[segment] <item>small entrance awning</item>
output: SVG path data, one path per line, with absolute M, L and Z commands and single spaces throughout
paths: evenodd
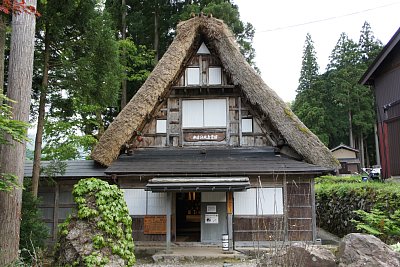
M 146 191 L 159 192 L 191 192 L 195 191 L 210 192 L 243 191 L 248 189 L 250 186 L 249 177 L 163 177 L 157 177 L 149 180 L 148 184 L 146 186 Z

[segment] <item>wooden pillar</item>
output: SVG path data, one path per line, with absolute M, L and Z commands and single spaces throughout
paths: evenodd
M 171 222 L 172 204 L 172 192 L 167 192 L 166 211 L 166 253 L 171 253 Z
M 233 241 L 234 240 L 233 237 L 234 232 L 233 229 L 233 192 L 227 192 L 227 225 L 228 233 L 229 247 L 229 251 L 232 251 L 234 246 Z
M 316 240 L 317 233 L 316 228 L 317 228 L 316 223 L 316 212 L 315 197 L 314 180 L 315 179 L 310 179 L 310 185 L 312 205 L 312 235 L 313 233 L 312 241 L 315 242 Z
M 284 174 L 283 177 L 283 188 L 284 196 L 283 194 L 284 208 L 284 241 L 287 242 L 288 240 L 288 198 L 287 187 L 287 183 L 286 174 Z
M 58 180 L 55 184 L 55 195 L 54 202 L 53 221 L 53 237 L 55 241 L 57 240 L 58 228 L 58 223 L 59 201 L 59 191 L 60 185 L 59 187 L 59 182 Z M 71 193 L 72 195 L 72 192 Z

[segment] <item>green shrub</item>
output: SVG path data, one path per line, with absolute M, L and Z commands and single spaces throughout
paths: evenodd
M 366 233 L 374 235 L 378 237 L 386 243 L 393 243 L 393 240 L 396 240 L 400 235 L 400 211 L 396 210 L 393 214 L 386 214 L 386 212 L 381 211 L 377 209 L 373 209 L 369 212 L 361 210 L 354 211 L 355 215 L 356 213 L 360 219 L 358 220 L 352 220 L 356 225 L 356 229 Z
M 325 184 L 348 183 L 358 183 L 362 182 L 362 177 L 360 176 L 322 176 L 315 179 L 315 184 L 321 184 L 321 183 Z
M 22 200 L 22 217 L 20 229 L 20 242 L 21 258 L 26 262 L 32 263 L 37 257 L 39 252 L 44 250 L 45 246 L 45 241 L 48 237 L 49 233 L 49 229 L 48 228 L 43 221 L 41 214 L 38 208 L 40 203 L 40 199 L 34 197 L 30 191 L 30 179 L 25 179 Z
M 355 182 L 351 179 L 346 182 L 342 182 L 336 183 L 335 178 L 318 178 L 318 182 L 315 187 L 316 197 L 316 202 L 317 222 L 319 226 L 328 231 L 341 237 L 349 233 L 359 231 L 362 229 L 357 230 L 355 221 L 366 223 L 359 215 L 353 211 L 361 210 L 369 212 L 374 208 L 384 213 L 385 216 L 393 219 L 396 210 L 400 210 L 400 184 L 396 183 L 366 182 Z M 370 227 L 374 228 L 374 226 L 367 223 Z

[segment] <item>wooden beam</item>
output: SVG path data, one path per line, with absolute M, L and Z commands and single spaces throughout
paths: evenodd
M 167 192 L 166 211 L 166 252 L 167 254 L 171 253 L 171 223 L 172 205 L 172 192 Z

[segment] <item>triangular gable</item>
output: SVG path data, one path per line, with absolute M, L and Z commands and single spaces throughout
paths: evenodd
M 197 54 L 210 54 L 210 52 L 206 45 L 203 43 L 205 42 L 203 42 L 197 52 Z
M 180 77 L 189 59 L 200 47 L 200 38 L 204 39 L 208 46 L 219 58 L 225 71 L 229 74 L 234 84 L 241 89 L 247 101 L 259 110 L 265 120 L 268 120 L 272 127 L 277 130 L 291 147 L 308 162 L 317 165 L 330 168 L 337 168 L 339 163 L 325 146 L 297 117 L 277 94 L 265 84 L 261 78 L 247 62 L 241 53 L 232 33 L 221 20 L 201 16 L 179 23 L 177 30 L 177 35 L 164 55 L 146 81 L 105 132 L 92 152 L 92 158 L 104 165 L 109 166 L 119 155 L 120 149 L 132 136 L 133 131 L 142 128 L 146 123 L 148 116 L 151 116 L 158 105 L 166 96 L 174 83 Z

